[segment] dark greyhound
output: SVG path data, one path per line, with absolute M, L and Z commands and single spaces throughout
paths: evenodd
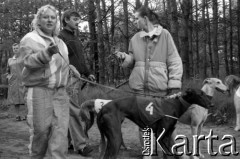
M 175 128 L 177 120 L 168 116 L 172 116 L 178 118 L 193 104 L 197 104 L 205 108 L 210 108 L 208 107 L 212 105 L 209 99 L 204 92 L 198 89 L 189 89 L 184 92 L 182 96 L 172 99 L 168 99 L 152 98 L 135 96 L 118 99 L 112 101 L 106 104 L 97 115 L 97 124 L 100 131 L 101 137 L 101 153 L 100 158 L 109 159 L 116 159 L 122 142 L 121 124 L 124 118 L 128 118 L 136 124 L 143 129 L 147 127 L 151 128 L 155 134 L 157 138 L 165 128 L 165 133 L 163 134 L 159 143 L 162 147 L 165 153 L 163 153 L 163 157 L 166 158 L 169 156 L 173 156 L 175 158 L 181 158 L 171 153 L 170 148 L 173 146 L 174 142 L 171 136 Z M 107 139 L 107 145 L 105 140 L 105 136 Z

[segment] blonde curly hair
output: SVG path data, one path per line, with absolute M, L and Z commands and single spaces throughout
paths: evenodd
M 39 23 L 38 23 L 41 16 L 45 13 L 47 9 L 51 9 L 56 15 L 57 19 L 57 23 L 55 28 L 53 32 L 53 35 L 56 36 L 59 34 L 60 30 L 60 22 L 57 9 L 53 6 L 48 4 L 49 5 L 45 5 L 39 8 L 37 12 L 34 16 L 34 19 L 32 21 L 32 28 L 33 30 L 40 29 L 40 27 Z

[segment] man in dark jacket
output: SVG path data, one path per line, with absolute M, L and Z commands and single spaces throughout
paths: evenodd
M 80 17 L 79 13 L 73 10 L 69 9 L 64 12 L 62 18 L 63 29 L 60 33 L 59 36 L 66 44 L 68 48 L 70 64 L 74 66 L 81 75 L 83 75 L 89 79 L 89 80 L 94 81 L 95 79 L 94 75 L 91 74 L 86 65 L 83 53 L 83 46 L 81 42 L 77 36 L 76 37 L 76 32 L 78 28 L 78 25 L 80 21 Z M 71 83 L 69 89 L 68 87 L 68 92 L 70 96 L 72 105 L 70 107 L 70 120 L 69 127 L 70 137 L 72 141 L 71 142 L 75 151 L 76 151 L 81 155 L 86 156 L 93 150 L 87 143 L 87 138 L 84 133 L 82 127 L 82 123 L 78 115 L 80 110 L 78 96 L 78 91 L 80 87 L 80 82 L 74 74 L 72 74 L 72 76 L 69 81 Z

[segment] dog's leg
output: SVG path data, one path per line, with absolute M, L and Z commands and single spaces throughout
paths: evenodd
M 164 118 L 158 123 L 157 124 L 157 128 L 158 128 L 156 133 L 158 137 L 162 133 L 163 129 L 162 128 L 166 129 L 165 130 L 165 132 L 161 137 L 162 139 L 158 141 L 159 143 L 162 147 L 165 152 L 165 154 L 163 151 L 163 159 L 179 159 L 182 157 L 172 154 L 172 150 L 171 149 L 172 147 L 175 143 L 173 136 L 174 136 L 173 133 L 175 129 L 176 121 L 175 119 L 165 118 Z
M 104 156 L 106 151 L 106 147 L 107 147 L 105 139 L 104 130 L 105 129 L 102 125 L 104 124 L 101 122 L 105 122 L 102 120 L 102 115 L 99 115 L 97 118 L 97 122 L 98 128 L 100 132 L 101 138 L 99 149 L 100 153 L 100 157 L 98 158 L 103 159 Z
M 108 132 L 106 132 L 106 136 L 108 140 L 107 144 L 107 148 L 106 152 L 104 156 L 104 159 L 110 158 L 112 159 L 116 159 L 122 142 L 121 138 L 122 140 L 121 128 L 117 128 L 117 126 L 114 127 L 113 126 L 111 130 L 110 128 Z
M 103 114 L 100 120 L 101 120 L 100 127 L 102 128 L 107 139 L 107 145 L 105 153 L 103 159 L 116 159 L 122 142 L 121 124 L 121 122 L 122 121 L 118 120 L 117 115 L 107 114 Z
M 99 149 L 99 152 L 105 152 L 106 150 L 106 145 L 105 136 L 101 133 L 103 132 L 100 132 L 101 138 Z M 105 155 L 103 154 L 101 155 L 100 156 L 101 156 Z M 102 157 L 100 157 L 100 158 L 101 158 Z
M 121 142 L 122 147 L 126 150 L 130 150 L 131 148 L 126 146 L 122 137 L 122 144 Z M 123 123 L 124 119 L 123 117 L 121 120 L 121 125 Z
M 233 129 L 236 131 L 240 131 L 240 112 L 235 112 L 237 113 L 236 116 L 236 127 Z
M 122 139 L 122 143 L 121 144 L 125 150 L 130 150 L 131 148 L 132 147 L 127 147 L 124 142 L 123 137 Z
M 202 142 L 200 142 L 199 145 L 199 157 L 201 158 L 205 158 L 205 156 L 201 153 L 202 151 L 201 152 L 201 147 L 202 143 L 201 145 Z M 203 123 L 201 123 L 198 127 L 198 131 L 197 135 L 200 136 L 201 134 L 202 129 L 203 125 Z
M 234 98 L 234 102 L 236 113 L 236 127 L 234 129 L 235 131 L 239 131 L 240 129 L 240 97 L 237 96 L 235 92 Z

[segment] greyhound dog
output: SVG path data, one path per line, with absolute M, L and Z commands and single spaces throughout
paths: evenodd
M 165 153 L 163 153 L 164 158 L 167 158 L 169 155 L 175 158 L 181 158 L 178 156 L 173 154 L 169 149 L 173 146 L 174 142 L 171 136 L 175 128 L 175 125 L 177 121 L 176 118 L 178 118 L 193 104 L 197 104 L 205 108 L 208 108 L 212 105 L 209 98 L 207 96 L 203 91 L 196 89 L 188 89 L 179 97 L 168 99 L 155 98 L 135 96 L 122 98 L 111 101 L 105 105 L 97 115 L 97 124 L 100 131 L 101 137 L 101 143 L 102 145 L 100 158 L 109 159 L 107 158 L 116 159 L 122 142 L 121 123 L 126 117 L 143 129 L 147 127 L 152 128 L 157 138 L 165 129 L 165 133 L 161 135 L 162 140 L 158 141 L 163 147 L 162 147 Z M 105 143 L 105 136 L 107 139 L 107 144 Z M 175 117 L 171 119 L 169 116 Z
M 184 124 L 190 125 L 191 129 L 192 135 L 198 135 L 198 137 L 201 133 L 202 128 L 208 116 L 208 109 L 205 109 L 205 108 L 198 105 L 194 104 L 177 120 Z M 203 86 L 201 90 L 206 93 L 206 95 L 210 96 L 212 98 L 216 90 L 222 93 L 225 93 L 227 90 L 227 86 L 225 86 L 221 80 L 217 78 L 208 78 L 203 81 Z M 201 148 L 199 146 L 199 154 L 200 158 L 204 158 L 204 156 L 201 152 Z
M 208 114 L 208 109 L 206 109 L 200 106 L 196 105 L 193 105 L 180 117 L 179 121 L 184 124 L 190 125 L 191 129 L 192 135 L 200 135 L 203 125 L 205 122 L 207 118 Z M 84 131 L 87 137 L 88 135 L 88 131 L 92 126 L 94 122 L 94 119 L 96 115 L 104 105 L 111 101 L 112 100 L 96 99 L 92 99 L 84 102 L 81 107 L 80 115 L 85 124 Z M 202 89 L 209 97 L 213 97 L 215 90 L 224 93 L 227 91 L 227 88 L 220 79 L 216 78 L 208 78 L 203 81 L 203 85 Z M 205 156 L 201 153 L 201 149 L 199 149 L 199 154 L 202 159 Z M 123 141 L 122 145 L 126 150 L 127 148 Z
M 80 115 L 79 115 L 81 119 L 82 120 L 84 125 L 82 125 L 84 133 L 88 138 L 88 132 L 90 128 L 91 128 L 94 123 L 94 119 L 95 117 L 99 112 L 102 108 L 104 106 L 112 100 L 98 99 L 91 99 L 86 101 L 81 104 Z M 123 138 L 122 140 L 122 145 L 125 150 L 130 149 L 130 147 L 127 147 L 123 141 Z
M 237 76 L 233 75 L 229 75 L 225 77 L 225 84 L 228 88 L 229 94 L 232 95 L 233 95 L 233 100 L 236 112 L 236 125 L 234 129 L 236 131 L 240 131 L 240 78 Z

